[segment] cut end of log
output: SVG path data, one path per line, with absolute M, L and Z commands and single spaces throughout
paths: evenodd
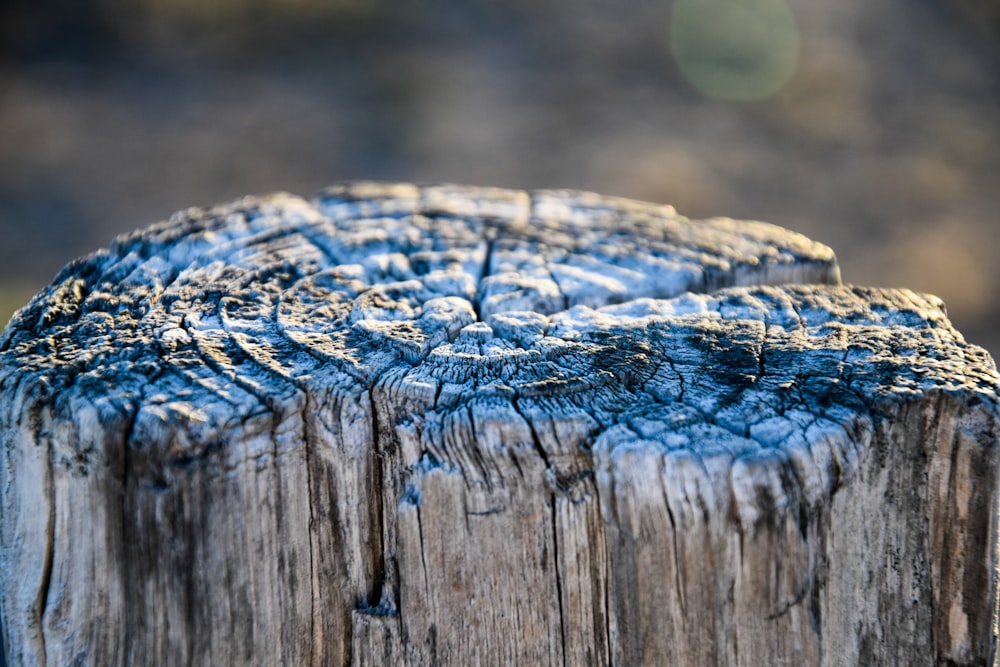
M 14 317 L 0 341 L 0 387 L 5 394 L 0 565 L 25 575 L 0 595 L 15 660 L 40 655 L 70 662 L 85 645 L 109 661 L 167 655 L 183 661 L 233 662 L 238 652 L 300 663 L 469 661 L 760 664 L 795 656 L 808 664 L 909 659 L 977 661 L 994 650 L 998 376 L 991 358 L 952 329 L 939 299 L 910 291 L 842 286 L 832 250 L 768 223 L 685 219 L 669 207 L 575 192 L 355 183 L 328 188 L 312 202 L 281 194 L 179 213 L 173 220 L 118 238 L 110 249 L 76 261 Z M 118 635 L 79 615 L 96 600 L 108 610 Z

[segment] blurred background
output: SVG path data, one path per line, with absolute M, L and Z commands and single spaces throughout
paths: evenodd
M 718 215 L 765 220 L 798 230 L 835 248 L 847 282 L 912 288 L 939 294 L 965 337 L 1000 353 L 1000 256 L 1000 0 L 445 0 L 0 0 L 0 320 L 4 321 L 71 258 L 107 245 L 113 235 L 166 217 L 179 208 L 217 203 L 249 193 L 286 190 L 307 196 L 337 180 L 371 178 L 529 187 L 571 187 L 673 204 L 692 218 Z

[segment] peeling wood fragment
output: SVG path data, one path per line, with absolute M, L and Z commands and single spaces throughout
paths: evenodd
M 169 221 L 120 237 L 107 249 L 72 263 L 16 316 L 0 339 L 0 503 L 0 609 L 10 664 L 720 664 L 985 664 L 993 660 L 997 594 L 998 376 L 991 358 L 952 329 L 939 299 L 906 291 L 842 286 L 831 250 L 771 224 L 725 220 L 690 221 L 667 207 L 576 192 L 358 183 L 330 187 L 311 202 L 284 193 L 182 212 Z

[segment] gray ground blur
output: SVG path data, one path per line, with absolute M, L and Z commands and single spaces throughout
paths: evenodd
M 158 3 L 159 13 L 125 13 L 112 6 L 50 0 L 52 7 L 9 1 L 0 5 L 0 310 L 0 320 L 73 257 L 106 245 L 114 234 L 163 218 L 177 209 L 280 188 L 307 195 L 338 179 L 372 178 L 532 187 L 565 186 L 671 203 L 690 217 L 724 215 L 767 220 L 798 230 L 836 248 L 846 282 L 917 288 L 943 296 L 954 321 L 969 339 L 1000 353 L 1000 272 L 996 242 L 1000 226 L 1000 39 L 995 2 L 932 0 L 791 0 L 801 34 L 797 73 L 775 96 L 756 102 L 723 102 L 704 96 L 686 81 L 667 44 L 674 0 L 553 0 L 388 2 L 341 0 L 258 3 L 258 14 L 246 14 L 237 1 Z

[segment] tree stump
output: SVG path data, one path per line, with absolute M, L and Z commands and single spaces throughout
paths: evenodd
M 74 262 L 15 316 L 0 342 L 2 611 L 10 664 L 854 665 L 983 664 L 993 660 L 997 604 L 998 376 L 991 358 L 955 333 L 938 299 L 906 291 L 842 286 L 831 250 L 765 223 L 684 219 L 668 207 L 579 193 L 357 183 L 329 188 L 311 202 L 282 194 L 182 212 L 169 221 L 117 239 L 111 249 Z

